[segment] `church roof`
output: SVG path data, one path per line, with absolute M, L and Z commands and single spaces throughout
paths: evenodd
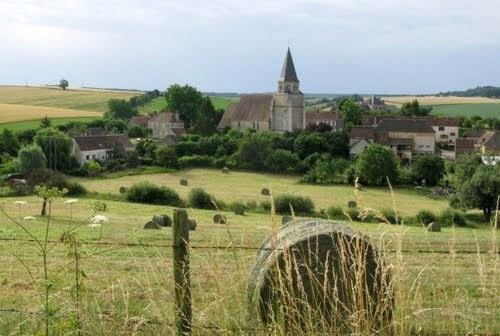
M 296 73 L 293 60 L 291 54 L 290 49 L 288 48 L 286 57 L 283 66 L 281 74 L 279 81 L 288 82 L 299 82 L 299 80 Z
M 262 122 L 270 119 L 273 96 L 266 94 L 246 94 L 241 96 L 240 102 L 229 105 L 223 117 L 219 126 L 223 127 L 232 121 L 256 121 Z

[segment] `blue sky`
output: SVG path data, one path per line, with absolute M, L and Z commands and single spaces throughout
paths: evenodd
M 425 93 L 467 88 L 479 85 L 500 85 L 500 0 L 465 1 L 461 0 L 310 0 L 304 1 L 282 0 L 221 0 L 131 1 L 58 0 L 44 1 L 0 0 L 0 84 L 24 83 L 37 84 L 55 83 L 64 76 L 76 87 L 83 83 L 88 86 L 151 89 L 163 89 L 174 83 L 189 83 L 204 91 L 263 92 L 274 91 L 289 42 L 303 91 L 310 93 Z

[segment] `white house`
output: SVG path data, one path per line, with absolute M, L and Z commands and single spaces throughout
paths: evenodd
M 109 151 L 117 146 L 129 151 L 133 150 L 135 148 L 127 136 L 122 134 L 100 134 L 96 135 L 78 135 L 73 137 L 73 154 L 81 167 L 85 162 L 95 160 L 104 161 L 107 159 Z
M 457 138 L 459 137 L 459 118 L 454 118 L 432 117 L 425 117 L 425 119 L 435 131 L 435 141 L 437 142 L 446 143 L 452 146 L 455 146 Z

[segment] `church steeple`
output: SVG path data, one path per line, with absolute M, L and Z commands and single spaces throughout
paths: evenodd
M 280 82 L 299 82 L 295 69 L 294 64 L 290 50 L 290 48 L 288 48 L 285 60 L 283 66 L 280 78 L 279 79 Z

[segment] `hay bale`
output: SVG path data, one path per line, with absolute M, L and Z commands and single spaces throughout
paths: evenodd
M 186 179 L 181 179 L 180 181 L 180 185 L 183 186 L 188 186 L 188 180 Z
M 152 219 L 153 223 L 154 222 L 160 226 L 164 227 L 168 227 L 172 225 L 172 219 L 170 216 L 166 215 L 154 215 Z
M 143 229 L 154 229 L 158 230 L 162 228 L 155 222 L 153 221 L 149 221 L 144 225 Z
M 282 219 L 282 224 L 284 225 L 292 221 L 293 221 L 293 217 L 291 216 L 285 215 L 287 216 L 283 216 Z
M 225 167 L 222 168 L 222 173 L 227 174 L 229 173 L 229 168 Z
M 237 205 L 233 210 L 234 214 L 242 216 L 245 214 L 245 208 L 243 206 L 239 205 Z
M 128 190 L 128 188 L 124 186 L 121 186 L 119 189 L 119 193 L 122 194 L 126 193 Z
M 197 226 L 197 221 L 198 220 L 194 219 L 189 218 L 188 221 L 188 229 L 191 230 L 195 230 Z
M 265 196 L 269 196 L 270 194 L 270 190 L 267 188 L 262 188 L 261 191 L 261 195 Z
M 306 334 L 311 326 L 322 326 L 324 334 L 350 334 L 360 330 L 377 332 L 390 323 L 392 317 L 393 299 L 389 273 L 379 254 L 364 236 L 350 229 L 347 225 L 332 221 L 315 219 L 304 220 L 283 226 L 274 237 L 270 237 L 261 244 L 249 281 L 248 294 L 248 308 L 252 318 L 266 325 L 279 322 L 283 326 L 285 333 Z
M 435 222 L 432 222 L 427 225 L 427 230 L 430 232 L 441 232 L 441 227 L 439 223 Z
M 355 208 L 357 207 L 357 203 L 354 201 L 350 201 L 347 203 L 347 207 L 350 208 Z
M 225 224 L 226 222 L 226 216 L 222 214 L 218 213 L 213 216 L 213 222 L 217 224 Z

